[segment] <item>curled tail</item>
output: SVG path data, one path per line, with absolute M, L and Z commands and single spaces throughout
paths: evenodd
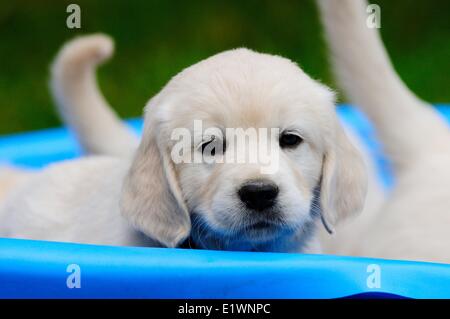
M 113 42 L 109 37 L 99 34 L 77 38 L 65 44 L 58 54 L 51 68 L 51 79 L 50 88 L 60 114 L 65 122 L 75 133 L 82 147 L 87 153 L 118 156 L 127 156 L 132 155 L 138 144 L 137 137 L 126 127 L 110 107 L 99 90 L 96 79 L 96 67 L 111 56 L 113 52 Z
M 367 9 L 368 5 L 366 0 L 318 0 L 319 8 L 326 35 L 332 54 L 332 61 L 339 83 L 352 103 L 356 104 L 370 119 L 375 125 L 378 135 L 398 172 L 415 160 L 420 160 L 421 156 L 431 152 L 435 154 L 443 149 L 448 149 L 448 141 L 449 133 L 447 125 L 431 107 L 417 98 L 406 86 L 395 72 L 387 54 L 377 30 L 369 28 L 366 23 L 368 16 Z

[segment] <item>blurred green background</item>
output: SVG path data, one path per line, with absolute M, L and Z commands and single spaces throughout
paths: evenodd
M 42 0 L 38 1 L 2 1 L 0 8 L 0 134 L 58 126 L 60 122 L 54 110 L 47 86 L 49 64 L 63 42 L 79 34 L 102 32 L 110 34 L 116 40 L 116 54 L 110 62 L 100 69 L 99 80 L 103 93 L 122 117 L 139 117 L 147 100 L 159 90 L 171 77 L 184 68 L 200 60 L 223 50 L 245 46 L 259 51 L 283 55 L 297 62 L 312 76 L 334 87 L 314 0 L 282 1 L 267 0 L 187 1 L 162 0 L 146 1 L 76 1 L 81 7 L 81 29 L 67 29 L 66 24 L 66 6 L 73 1 Z M 450 102 L 449 74 L 450 70 L 450 0 L 380 0 L 375 2 L 381 6 L 381 33 L 396 68 L 409 87 L 421 97 L 431 102 Z

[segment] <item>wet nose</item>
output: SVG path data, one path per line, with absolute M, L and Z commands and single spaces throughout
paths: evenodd
M 239 197 L 244 204 L 245 204 L 247 208 L 259 211 L 270 208 L 275 205 L 276 198 L 279 192 L 277 185 L 270 181 L 266 180 L 251 180 L 242 185 L 238 192 Z

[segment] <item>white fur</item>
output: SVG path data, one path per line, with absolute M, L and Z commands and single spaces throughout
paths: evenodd
M 113 158 L 92 157 L 53 165 L 40 172 L 36 172 L 10 191 L 7 197 L 0 205 L 0 235 L 6 237 L 62 241 L 69 242 L 90 243 L 114 245 L 137 245 L 141 244 L 140 238 L 131 228 L 120 214 L 119 205 L 119 200 L 121 189 L 121 182 L 127 171 L 128 166 L 126 161 Z
M 368 207 L 370 214 L 362 214 L 360 218 L 338 231 L 336 237 L 325 241 L 326 251 L 332 253 L 388 258 L 443 262 L 450 263 L 450 233 L 448 229 L 450 222 L 450 133 L 447 125 L 431 106 L 420 100 L 409 90 L 394 71 L 377 31 L 366 26 L 366 12 L 367 2 L 362 0 L 320 0 L 318 1 L 338 80 L 351 101 L 363 110 L 374 124 L 387 153 L 394 165 L 396 184 L 393 190 L 379 208 Z
M 21 182 L 27 179 L 32 173 L 31 171 L 26 171 L 4 165 L 0 169 L 0 201 L 7 197 L 8 193 L 13 189 L 18 186 Z
M 173 78 L 147 105 L 143 137 L 133 159 L 128 159 L 132 148 L 121 149 L 123 144 L 132 145 L 133 140 L 120 126 L 95 86 L 92 52 L 105 45 L 105 37 L 96 36 L 77 39 L 64 47 L 53 67 L 53 86 L 57 92 L 57 101 L 88 151 L 110 155 L 121 155 L 117 158 L 88 158 L 55 165 L 38 174 L 13 192 L 0 207 L 0 236 L 124 245 L 156 244 L 147 241 L 135 229 L 167 247 L 175 247 L 190 235 L 202 248 L 244 250 L 318 252 L 316 230 L 320 225 L 320 216 L 311 215 L 314 189 L 320 184 L 320 205 L 324 222 L 331 228 L 341 219 L 359 212 L 363 205 L 366 187 L 365 168 L 360 156 L 346 135 L 335 114 L 333 94 L 324 86 L 308 77 L 300 68 L 287 59 L 242 49 L 224 52 L 191 66 Z M 169 156 L 174 142 L 169 139 L 174 128 L 192 129 L 194 120 L 203 120 L 205 126 L 219 128 L 266 128 L 295 129 L 301 132 L 304 140 L 296 149 L 280 150 L 280 169 L 273 175 L 263 177 L 279 185 L 280 193 L 276 212 L 280 218 L 275 228 L 268 230 L 248 229 L 250 216 L 255 221 L 262 218 L 244 208 L 237 195 L 237 188 L 251 178 L 262 178 L 259 163 L 234 164 L 174 163 Z

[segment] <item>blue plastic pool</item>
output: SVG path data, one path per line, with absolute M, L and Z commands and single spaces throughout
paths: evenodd
M 421 298 L 450 298 L 450 265 L 362 258 L 295 254 L 230 252 L 198 250 L 99 246 L 10 239 L 0 239 L 0 298 L 334 298 L 354 296 L 383 296 Z M 0 137 L 0 161 L 30 168 L 40 168 L 50 163 L 79 156 L 80 152 L 76 142 L 66 129 L 54 129 L 44 131 Z M 378 165 L 380 176 L 388 188 L 392 184 L 388 163 L 383 156 L 379 144 L 375 141 L 373 129 L 362 114 L 350 107 L 345 106 L 338 109 L 343 121 L 354 127 L 367 143 Z M 437 108 L 450 120 L 450 108 L 442 105 Z M 128 123 L 139 132 L 142 124 L 140 120 L 133 120 Z

